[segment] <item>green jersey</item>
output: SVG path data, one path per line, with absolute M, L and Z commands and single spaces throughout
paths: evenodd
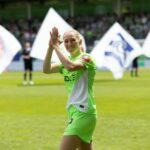
M 94 99 L 93 88 L 93 84 L 96 71 L 96 66 L 93 60 L 89 54 L 83 53 L 78 56 L 73 58 L 72 57 L 68 57 L 73 61 L 79 61 L 83 63 L 85 67 L 83 69 L 72 71 L 67 70 L 62 64 L 60 68 L 60 73 L 62 73 L 64 77 L 64 81 L 65 81 L 68 92 L 69 97 L 68 99 L 67 108 L 68 110 L 70 105 L 74 105 L 79 111 L 89 113 L 96 113 L 96 107 Z

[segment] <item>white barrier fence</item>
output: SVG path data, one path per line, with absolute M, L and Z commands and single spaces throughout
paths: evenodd
M 9 71 L 23 71 L 24 69 L 24 67 L 23 60 L 19 60 L 21 61 L 14 61 L 8 66 L 6 70 Z M 33 61 L 33 70 L 36 71 L 42 71 L 43 61 L 38 60 L 34 60 L 36 61 Z
M 24 65 L 22 60 L 18 61 L 14 61 L 10 64 L 6 70 L 9 71 L 23 71 L 24 69 Z M 38 60 L 34 60 L 36 61 L 33 61 L 33 70 L 36 71 L 42 71 L 43 61 Z M 141 67 L 150 68 L 150 59 L 146 58 L 148 59 L 140 60 L 139 61 L 139 66 Z

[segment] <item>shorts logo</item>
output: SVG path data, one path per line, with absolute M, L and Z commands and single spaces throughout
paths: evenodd
M 73 122 L 73 118 L 71 118 L 68 123 L 69 124 L 71 124 Z

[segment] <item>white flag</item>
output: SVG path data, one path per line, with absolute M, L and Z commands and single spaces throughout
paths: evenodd
M 58 28 L 61 36 L 68 30 L 73 29 L 68 23 L 64 21 L 62 17 L 58 15 L 58 13 L 52 8 L 50 8 L 40 28 L 36 38 L 34 42 L 32 47 L 31 56 L 39 59 L 44 60 L 48 47 L 48 45 L 50 37 L 50 32 L 51 30 L 54 26 Z M 59 62 L 59 60 L 54 50 L 52 57 L 52 61 L 55 62 Z M 61 44 L 61 48 L 66 55 L 69 55 L 65 48 L 63 44 Z M 85 42 L 83 37 L 82 36 L 83 43 L 83 47 L 85 50 Z
M 21 50 L 21 45 L 17 39 L 16 39 L 14 35 L 13 35 L 7 30 L 2 26 L 0 24 L 0 73 L 2 73 L 11 62 L 14 57 L 19 50 Z
M 143 47 L 143 51 L 144 55 L 147 55 L 145 56 L 150 57 L 150 32 L 149 32 L 144 42 Z
M 124 68 L 128 66 L 132 61 L 133 59 L 141 54 L 141 49 L 139 45 L 135 39 L 126 31 L 123 29 L 119 23 L 115 23 L 105 34 L 99 42 L 95 47 L 91 53 L 95 59 L 96 61 L 97 67 L 100 68 L 106 67 L 107 68 L 112 72 L 115 79 L 119 79 L 122 78 L 124 70 Z

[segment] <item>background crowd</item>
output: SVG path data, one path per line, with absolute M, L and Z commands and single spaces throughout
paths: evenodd
M 84 35 L 86 43 L 88 47 L 93 46 L 95 40 L 100 40 L 100 39 L 104 34 L 111 26 L 116 21 L 120 23 L 134 38 L 138 39 L 142 39 L 146 38 L 146 36 L 150 29 L 150 13 L 128 13 L 118 16 L 115 14 L 110 13 L 112 14 L 107 14 L 92 16 L 79 16 L 72 18 L 64 18 L 70 25 L 76 29 L 83 35 Z M 23 42 L 28 41 L 32 44 L 33 43 L 37 33 L 44 18 L 40 19 L 41 18 L 33 18 L 29 20 L 27 19 L 7 20 L 0 20 L 0 24 L 2 25 L 14 34 L 21 43 L 25 43 Z

